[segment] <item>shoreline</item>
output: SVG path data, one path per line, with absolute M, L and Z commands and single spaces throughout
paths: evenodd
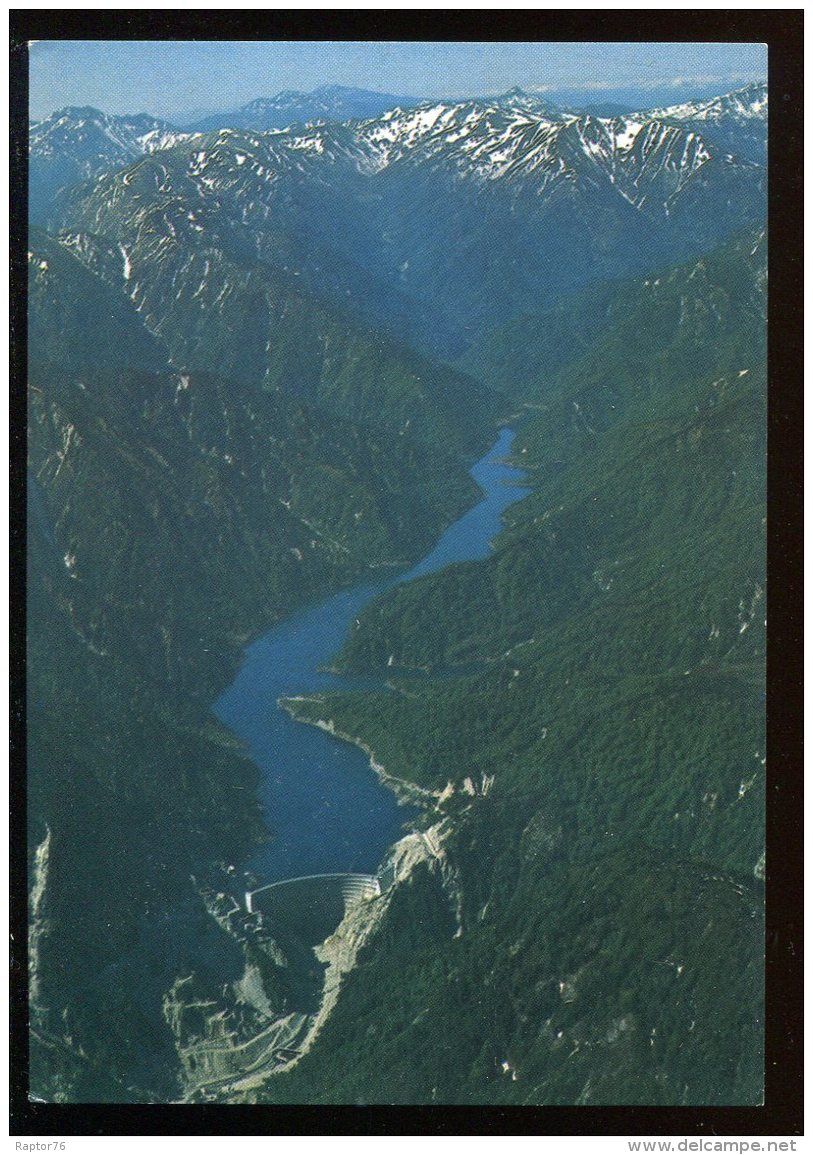
M 392 775 L 383 764 L 378 761 L 373 749 L 359 737 L 339 730 L 332 719 L 310 719 L 299 715 L 294 704 L 298 702 L 325 703 L 325 699 L 317 695 L 296 695 L 277 698 L 277 705 L 298 723 L 313 726 L 361 750 L 369 759 L 370 767 L 380 782 L 395 795 L 401 805 L 416 804 L 428 811 L 427 800 L 431 800 L 431 809 L 437 809 L 438 805 L 448 794 L 448 787 L 442 791 L 433 791 Z

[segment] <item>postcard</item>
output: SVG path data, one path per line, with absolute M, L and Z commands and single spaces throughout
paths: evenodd
M 169 36 L 159 33 L 33 38 L 28 50 L 27 431 L 28 1104 L 178 1106 L 530 1109 L 624 1108 L 762 1108 L 765 1102 L 766 732 L 769 76 L 767 43 L 745 37 L 650 40 Z

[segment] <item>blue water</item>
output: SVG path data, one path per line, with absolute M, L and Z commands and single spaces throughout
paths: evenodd
M 484 493 L 482 500 L 445 531 L 432 551 L 409 571 L 372 582 L 363 582 L 301 612 L 268 632 L 247 648 L 240 673 L 214 706 L 218 718 L 245 742 L 262 775 L 258 795 L 273 839 L 259 848 L 246 867 L 263 882 L 305 874 L 336 871 L 375 872 L 386 850 L 400 835 L 413 810 L 398 804 L 393 794 L 378 782 L 363 751 L 311 726 L 296 722 L 276 704 L 279 697 L 350 688 L 361 681 L 320 671 L 338 650 L 355 618 L 371 599 L 396 585 L 436 571 L 452 563 L 486 558 L 506 508 L 527 494 L 523 470 L 503 464 L 501 460 L 510 450 L 515 433 L 505 428 L 488 454 L 470 472 Z

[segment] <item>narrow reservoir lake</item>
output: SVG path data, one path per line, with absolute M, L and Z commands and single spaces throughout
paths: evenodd
M 295 876 L 326 872 L 375 872 L 388 847 L 401 836 L 402 828 L 414 812 L 402 804 L 378 781 L 363 751 L 312 726 L 295 721 L 277 705 L 278 698 L 359 687 L 371 682 L 323 672 L 365 604 L 394 586 L 442 569 L 450 563 L 482 559 L 488 555 L 492 538 L 499 532 L 503 511 L 526 495 L 524 470 L 504 464 L 516 433 L 504 428 L 490 451 L 470 470 L 484 497 L 445 531 L 433 549 L 410 570 L 373 581 L 364 581 L 303 611 L 266 633 L 246 649 L 243 665 L 234 681 L 213 707 L 218 718 L 246 743 L 250 755 L 261 771 L 259 797 L 272 838 L 242 867 L 264 883 Z

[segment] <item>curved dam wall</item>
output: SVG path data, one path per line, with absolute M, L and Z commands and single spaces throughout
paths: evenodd
M 369 900 L 381 895 L 381 886 L 377 876 L 366 874 L 320 874 L 281 881 L 246 893 L 245 900 L 247 912 L 261 915 L 273 937 L 287 938 L 292 937 L 306 945 L 314 946 L 323 941 L 337 928 L 350 904 Z

